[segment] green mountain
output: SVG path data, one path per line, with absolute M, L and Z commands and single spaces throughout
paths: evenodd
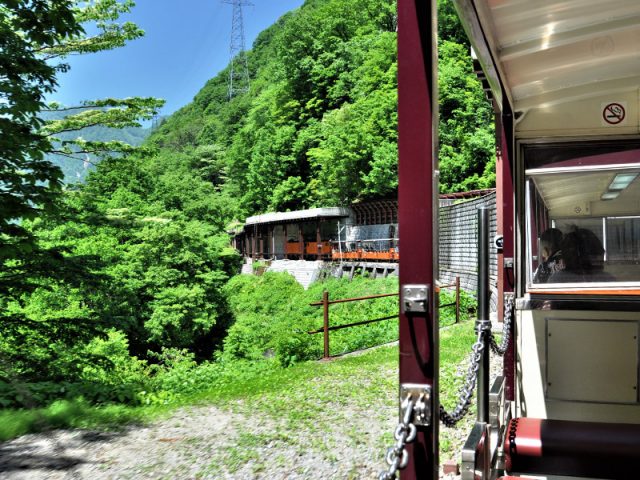
M 88 141 L 119 141 L 127 143 L 133 146 L 140 146 L 147 138 L 151 132 L 152 128 L 130 127 L 119 129 L 110 128 L 103 126 L 94 126 L 75 132 L 69 132 L 58 135 L 59 140 L 70 140 L 79 136 Z M 55 154 L 49 154 L 47 159 L 62 169 L 64 176 L 64 182 L 68 184 L 81 182 L 85 180 L 87 174 L 95 168 L 95 164 L 99 161 L 95 156 L 89 155 L 84 158 L 70 158 L 66 156 Z M 48 112 L 42 115 L 42 118 L 48 120 L 55 120 L 63 118 L 69 114 L 75 113 L 74 109 L 67 112 Z
M 161 156 L 181 154 L 208 179 L 237 202 L 235 209 L 239 215 L 268 211 L 305 208 L 323 205 L 344 205 L 353 201 L 395 195 L 397 186 L 397 91 L 396 6 L 393 0 L 308 0 L 302 7 L 286 15 L 258 36 L 248 57 L 251 74 L 251 92 L 227 100 L 227 69 L 210 80 L 189 104 L 169 118 L 150 138 L 150 142 L 160 148 Z M 491 125 L 492 111 L 474 74 L 465 37 L 449 0 L 441 2 L 441 131 L 442 139 L 441 164 L 444 192 L 492 186 L 494 147 Z
M 164 152 L 182 152 L 208 168 L 217 169 L 221 190 L 237 201 L 237 211 L 246 213 L 345 204 L 354 200 L 393 194 L 397 186 L 396 79 L 396 33 L 395 2 L 387 0 L 309 0 L 300 8 L 286 15 L 258 36 L 248 57 L 252 80 L 250 92 L 229 101 L 227 97 L 228 70 L 223 71 L 204 86 L 191 103 L 169 118 L 149 140 Z

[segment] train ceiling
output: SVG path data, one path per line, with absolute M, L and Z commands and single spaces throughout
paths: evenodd
M 455 0 L 459 13 L 497 101 L 502 104 L 501 83 L 515 112 L 526 111 L 531 108 L 546 107 L 608 94 L 615 95 L 638 90 L 640 83 L 640 0 Z
M 606 170 L 554 173 L 535 175 L 531 177 L 537 191 L 553 218 L 582 216 L 637 215 L 640 204 L 640 167 L 621 170 Z M 627 181 L 617 185 L 617 179 L 627 176 Z

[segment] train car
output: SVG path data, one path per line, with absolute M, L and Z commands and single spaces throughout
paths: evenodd
M 640 126 L 640 3 L 636 0 L 455 0 L 456 8 L 467 33 L 496 112 L 498 237 L 494 245 L 480 237 L 481 249 L 498 248 L 500 300 L 504 305 L 505 343 L 493 347 L 504 354 L 504 374 L 488 385 L 488 356 L 493 337 L 483 308 L 479 308 L 478 341 L 474 348 L 478 377 L 467 381 L 469 387 L 477 386 L 478 419 L 462 453 L 462 479 L 519 478 L 590 478 L 627 479 L 640 478 Z M 398 0 L 399 164 L 399 224 L 403 245 L 400 267 L 400 420 L 387 459 L 389 467 L 379 478 L 421 479 L 438 477 L 438 424 L 453 417 L 440 408 L 438 397 L 438 325 L 434 289 L 437 270 L 437 113 L 436 0 Z M 480 304 L 487 291 L 479 289 Z

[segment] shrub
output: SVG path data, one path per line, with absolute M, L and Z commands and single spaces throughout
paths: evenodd
M 460 321 L 468 320 L 476 311 L 477 307 L 477 302 L 476 297 L 464 290 L 460 290 Z M 439 314 L 439 318 L 441 325 L 449 325 L 455 323 L 455 306 L 449 306 L 440 309 Z M 455 291 L 448 289 L 441 289 L 439 296 L 439 301 L 441 305 L 449 304 L 455 302 Z
M 323 290 L 328 290 L 332 299 L 356 297 L 397 291 L 397 278 L 379 279 L 330 279 L 315 283 L 306 291 L 287 273 L 267 273 L 261 277 L 243 276 L 232 279 L 226 287 L 229 304 L 236 319 L 229 330 L 224 345 L 223 357 L 229 359 L 242 359 L 254 361 L 273 356 L 282 365 L 287 366 L 300 361 L 321 358 L 323 350 L 322 334 L 309 335 L 308 331 L 319 329 L 323 323 L 323 312 L 321 307 L 313 307 L 308 304 L 321 300 Z M 369 347 L 397 339 L 397 321 L 391 320 L 334 331 L 330 333 L 331 354 L 334 355 Z M 397 314 L 397 296 L 361 302 L 338 304 L 330 307 L 330 321 L 333 326 Z
M 59 379 L 31 381 L 9 372 L 4 375 L 4 381 L 0 381 L 0 406 L 20 408 L 26 407 L 31 408 L 45 406 L 55 400 L 81 398 L 93 404 L 121 403 L 136 404 L 140 402 L 139 392 L 149 388 L 149 369 L 145 362 L 129 355 L 127 339 L 121 331 L 109 330 L 105 338 L 96 337 L 85 345 L 81 345 L 73 351 L 69 361 L 76 357 L 76 363 L 80 364 L 77 376 L 73 379 Z

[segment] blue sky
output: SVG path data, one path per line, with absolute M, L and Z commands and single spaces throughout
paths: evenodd
M 146 31 L 145 37 L 131 42 L 125 47 L 111 51 L 69 58 L 71 71 L 59 76 L 60 89 L 48 98 L 69 105 L 76 105 L 79 101 L 108 97 L 150 96 L 163 98 L 167 101 L 160 114 L 167 115 L 188 104 L 205 83 L 227 65 L 229 58 L 232 6 L 217 0 L 137 0 L 137 4 L 129 15 L 124 16 L 120 19 L 133 21 Z M 255 5 L 243 7 L 245 43 L 249 50 L 256 36 L 285 13 L 302 5 L 305 0 L 250 0 Z

